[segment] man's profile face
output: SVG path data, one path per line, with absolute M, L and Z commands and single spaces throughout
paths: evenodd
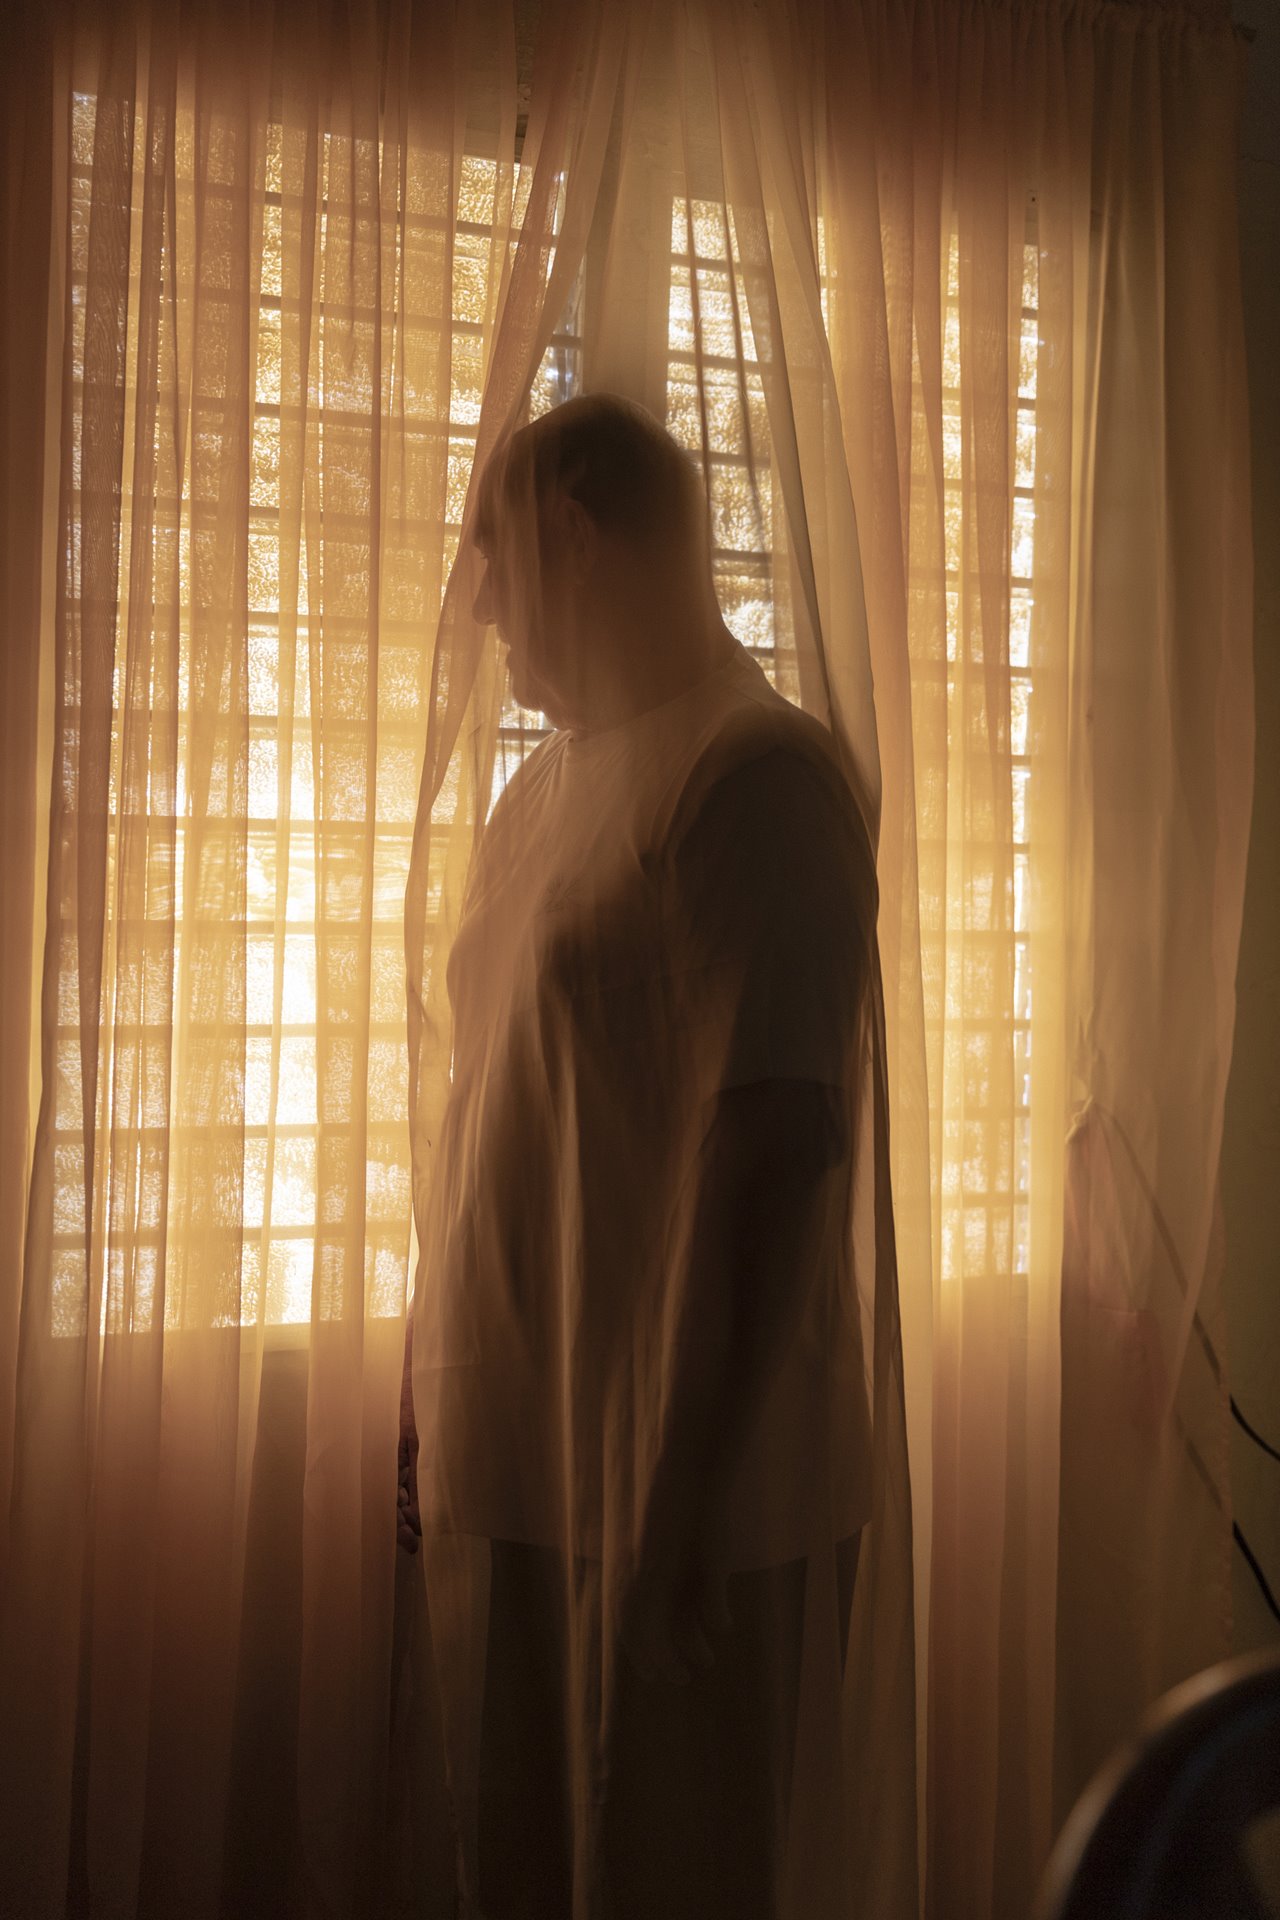
M 509 567 L 502 552 L 503 542 L 499 539 L 493 542 L 493 551 L 478 549 L 483 569 L 480 584 L 473 607 L 473 616 L 480 624 L 496 626 L 499 637 L 508 650 L 508 663 L 514 697 L 520 705 L 536 709 L 540 703 L 532 695 L 527 668 L 530 641 L 529 626 L 521 596 L 514 592 Z
M 473 617 L 481 624 L 495 626 L 507 652 L 512 693 L 517 703 L 528 710 L 545 712 L 556 724 L 562 718 L 557 690 L 563 677 L 549 651 L 555 635 L 563 635 L 573 623 L 565 618 L 568 609 L 558 604 L 565 583 L 556 579 L 544 564 L 536 589 L 512 548 L 510 530 L 500 526 L 485 548 L 477 548 L 484 569 L 473 607 Z

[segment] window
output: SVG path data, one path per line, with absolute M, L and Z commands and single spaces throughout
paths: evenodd
M 704 344 L 703 364 L 710 445 L 710 490 L 713 527 L 712 565 L 717 595 L 727 624 L 789 698 L 799 697 L 793 652 L 776 632 L 770 446 L 763 385 L 741 287 L 741 264 L 730 212 L 727 234 L 724 209 L 717 202 L 676 198 L 672 206 L 670 291 L 668 304 L 666 426 L 704 472 L 694 350 L 694 299 L 696 294 Z M 535 415 L 576 390 L 581 379 L 583 318 L 579 285 L 561 331 L 552 340 L 559 354 L 554 392 L 538 391 L 531 410 Z M 545 716 L 508 705 L 503 715 L 494 799 L 530 751 L 550 730 Z M 755 461 L 755 488 L 747 452 L 748 434 Z
M 929 1031 L 931 1078 L 943 1111 L 942 1278 L 982 1266 L 1025 1275 L 1029 1265 L 1031 1049 L 1030 909 L 1028 807 L 1034 770 L 1029 733 L 1032 693 L 1030 637 L 1034 587 L 1038 234 L 1035 195 L 1031 195 L 1024 243 L 1015 493 L 1010 555 L 1009 732 L 1013 841 L 1012 926 L 993 935 L 1004 944 L 1008 993 L 972 996 L 962 980 L 966 948 L 982 938 L 961 886 L 948 882 L 949 840 L 921 849 L 923 873 L 947 907 L 939 964 L 946 975 L 940 1010 Z M 775 579 L 770 435 L 733 214 L 718 201 L 676 198 L 672 212 L 667 425 L 703 466 L 695 354 L 696 323 L 701 328 L 716 588 L 727 622 L 781 693 L 799 700 L 795 650 L 785 627 L 786 586 Z M 962 445 L 958 233 L 950 232 L 943 354 L 943 490 L 946 554 L 946 682 L 948 757 L 962 783 L 965 748 L 959 703 L 962 567 L 973 567 L 972 476 L 966 477 Z M 1016 1105 L 1010 1151 L 987 1116 L 984 1072 L 995 1071 L 1002 1037 L 1012 1043 Z M 823 316 L 830 320 L 825 225 L 818 219 L 818 264 Z M 916 431 L 924 428 L 917 366 Z M 916 467 L 913 486 L 929 485 L 928 468 Z M 953 823 L 963 815 L 963 796 L 957 794 Z M 913 673 L 928 674 L 928 665 L 915 659 Z M 935 575 L 927 566 L 921 570 L 931 589 Z
M 763 385 L 743 283 L 742 261 L 732 210 L 715 201 L 677 197 L 673 202 L 671 232 L 672 269 L 668 332 L 667 426 L 675 438 L 691 452 L 704 476 L 711 504 L 713 578 L 726 624 L 754 655 L 778 690 L 794 701 L 800 696 L 794 649 L 779 622 L 774 557 L 771 443 Z M 694 349 L 700 331 L 708 446 L 704 455 Z
M 430 650 L 441 588 L 457 547 L 480 410 L 482 339 L 499 189 L 496 163 L 477 154 L 464 158 L 448 218 L 415 200 L 412 155 L 392 226 L 372 236 L 399 278 L 399 329 L 382 342 L 384 379 L 397 394 L 403 442 L 448 439 L 443 496 L 392 500 L 390 541 L 421 558 L 377 609 L 376 767 L 366 766 L 370 724 L 328 693 L 322 738 L 312 734 L 320 633 L 326 673 L 367 675 L 368 511 L 344 495 L 344 451 L 377 433 L 377 389 L 343 380 L 344 357 L 369 352 L 375 315 L 330 286 L 329 261 L 370 235 L 352 235 L 350 171 L 381 169 L 383 152 L 332 130 L 319 136 L 317 202 L 309 389 L 289 364 L 288 325 L 298 335 L 299 289 L 287 285 L 285 224 L 298 216 L 277 121 L 269 127 L 260 205 L 260 259 L 248 267 L 255 296 L 248 550 L 247 793 L 214 800 L 247 838 L 243 1059 L 243 1223 L 239 1299 L 223 1323 L 299 1329 L 310 1322 L 316 1281 L 322 1318 L 336 1239 L 319 1200 L 320 1155 L 345 1152 L 345 1115 L 320 1117 L 325 1048 L 340 1075 L 348 1036 L 333 1022 L 317 1028 L 318 969 L 339 973 L 360 930 L 350 886 L 370 886 L 367 1112 L 362 1115 L 366 1312 L 400 1312 L 410 1231 L 402 905 L 417 798 Z M 108 833 L 108 943 L 126 934 L 116 888 L 124 756 L 137 753 L 139 720 L 173 729 L 176 775 L 167 790 L 149 779 L 140 805 L 136 757 L 130 779 L 132 845 L 144 838 L 150 862 L 143 922 L 129 929 L 136 953 L 173 946 L 173 981 L 195 957 L 182 916 L 193 807 L 192 540 L 202 514 L 172 446 L 162 448 L 151 491 L 134 510 L 151 448 L 130 429 L 124 451 L 116 635 L 126 634 L 132 571 L 142 550 L 157 569 L 168 555 L 178 576 L 177 685 L 127 688 L 124 638 L 116 646 Z M 112 978 L 99 1077 L 98 1149 L 110 1137 L 100 1329 L 150 1329 L 162 1289 L 166 1328 L 183 1324 L 181 1287 L 160 1271 L 174 1174 L 168 1077 L 175 1055 L 172 985 L 138 991 L 139 966 Z M 76 953 L 66 950 L 57 1047 L 54 1332 L 85 1331 L 82 1115 Z M 74 345 L 70 613 L 80 615 L 80 465 L 91 225 L 104 217 L 97 99 L 77 94 L 71 120 L 69 292 Z M 147 129 L 140 112 L 131 130 L 127 215 L 133 252 L 125 342 L 126 417 L 142 419 L 137 390 L 174 349 L 172 263 L 162 250 L 159 285 L 140 282 L 138 240 L 147 203 Z M 441 331 L 428 306 L 415 310 L 413 258 L 438 249 L 453 234 L 447 407 L 406 387 L 405 337 Z M 541 363 L 534 408 L 552 405 L 577 379 L 576 315 L 571 313 Z M 305 445 L 305 499 L 282 497 L 282 435 Z M 176 129 L 177 193 L 191 192 L 190 127 Z M 195 380 L 192 437 L 220 402 Z M 215 214 L 220 203 L 216 170 L 201 190 Z M 517 165 L 514 226 L 530 183 Z M 519 716 L 504 716 L 504 735 L 521 736 Z M 201 284 L 203 300 L 235 299 Z
M 965 674 L 981 667 L 980 653 L 965 661 L 961 593 L 976 577 L 972 458 L 963 448 L 960 391 L 962 377 L 958 234 L 950 232 L 943 346 L 943 482 L 946 558 L 946 682 L 949 785 L 946 838 L 929 844 L 925 828 L 920 847 L 922 893 L 933 892 L 942 904 L 943 925 L 923 943 L 933 945 L 943 977 L 935 1015 L 926 1015 L 932 1102 L 942 1105 L 941 1273 L 944 1282 L 985 1272 L 1024 1275 L 1029 1271 L 1032 1036 L 1029 807 L 1035 770 L 1029 727 L 1033 688 L 1030 645 L 1034 597 L 1038 232 L 1034 194 L 1028 204 L 1023 260 L 1015 486 L 1010 555 L 1009 662 L 1009 772 L 1013 832 L 1011 925 L 1000 910 L 998 871 L 958 870 L 974 856 L 973 823 L 965 807 L 965 725 L 961 689 Z M 1013 1139 L 1004 1139 L 1001 1100 L 990 1101 L 993 1082 L 1011 1040 L 1014 1070 Z M 927 473 L 915 464 L 922 450 L 923 409 L 917 368 L 913 486 L 928 485 Z M 927 677 L 931 667 L 913 654 L 913 679 Z M 993 846 L 992 867 L 999 868 L 999 850 Z
M 493 160 L 467 155 L 448 210 L 415 199 L 412 180 L 376 236 L 401 291 L 397 328 L 381 345 L 405 443 L 447 443 L 439 497 L 394 499 L 392 538 L 401 552 L 424 555 L 409 590 L 378 604 L 377 768 L 363 767 L 368 725 L 326 708 L 322 740 L 313 731 L 314 633 L 323 632 L 327 660 L 359 669 L 370 617 L 358 598 L 371 566 L 359 511 L 343 502 L 343 448 L 374 430 L 369 398 L 348 392 L 330 338 L 367 351 L 373 316 L 330 294 L 327 261 L 351 246 L 349 171 L 381 169 L 382 151 L 330 130 L 319 143 L 312 386 L 301 390 L 285 344 L 301 298 L 286 282 L 284 232 L 300 208 L 290 193 L 279 122 L 267 138 L 256 273 L 248 552 L 247 790 L 231 817 L 246 821 L 243 1225 L 238 1320 L 281 1328 L 308 1324 L 331 1236 L 318 1203 L 321 1152 L 342 1151 L 343 1120 L 319 1122 L 322 1051 L 347 1045 L 342 1032 L 317 1029 L 318 967 L 340 968 L 353 925 L 349 901 L 325 917 L 326 888 L 373 870 L 366 926 L 371 955 L 368 1109 L 362 1120 L 367 1296 L 374 1312 L 399 1313 L 409 1236 L 402 910 L 426 720 L 426 661 L 443 584 L 456 551 L 480 412 L 481 353 L 500 180 Z M 130 242 L 117 632 L 126 632 L 140 539 L 151 567 L 177 577 L 177 684 L 168 686 L 157 647 L 146 687 L 125 687 L 126 647 L 117 645 L 108 830 L 108 915 L 115 911 L 122 771 L 141 713 L 155 727 L 166 716 L 178 748 L 167 778 L 145 779 L 146 907 L 134 934 L 135 968 L 105 1014 L 111 1049 L 99 1076 L 99 1141 L 110 1138 L 100 1327 L 153 1325 L 171 1184 L 168 1090 L 174 1043 L 172 999 L 138 981 L 174 926 L 174 979 L 191 959 L 182 910 L 193 806 L 192 539 L 202 531 L 191 489 L 191 455 L 170 444 L 145 468 L 137 390 L 176 349 L 171 260 L 161 248 L 158 283 L 142 284 L 138 256 L 150 161 L 141 114 L 123 138 Z M 1011 926 L 992 922 L 1010 989 L 975 1008 L 954 970 L 980 937 L 952 880 L 953 828 L 921 848 L 921 881 L 946 902 L 939 953 L 946 980 L 927 1039 L 943 1127 L 942 1271 L 1027 1271 L 1031 1060 L 1028 803 L 1035 769 L 1031 751 L 1037 255 L 1033 196 L 1025 244 L 1008 688 L 1013 850 Z M 671 207 L 666 423 L 704 471 L 712 509 L 714 583 L 727 623 L 785 696 L 799 699 L 798 667 L 776 555 L 770 433 L 733 212 L 717 201 L 677 197 Z M 83 1332 L 85 1219 L 76 954 L 67 949 L 57 1044 L 54 1330 Z M 72 108 L 68 281 L 74 364 L 68 615 L 82 615 L 81 403 L 93 374 L 86 358 L 86 294 L 93 220 L 103 218 L 97 101 L 81 93 Z M 970 529 L 959 397 L 961 371 L 957 239 L 951 234 L 943 362 L 947 733 L 963 760 L 961 602 Z M 447 400 L 406 387 L 405 340 L 440 336 L 440 321 L 412 298 L 414 250 L 440 249 L 452 233 Z M 531 410 L 538 415 L 581 385 L 584 323 L 581 274 L 539 369 Z M 1013 1142 L 986 1138 L 978 1059 L 1012 1043 L 1016 1096 Z M 506 698 L 489 804 L 547 730 L 546 720 Z M 282 497 L 282 439 L 305 434 L 308 497 Z M 179 197 L 191 188 L 190 129 L 177 128 Z M 165 1286 L 165 1326 L 182 1324 L 181 1292 Z M 196 385 L 192 428 L 219 403 Z M 693 348 L 701 328 L 705 450 Z M 343 805 L 346 762 L 356 791 L 374 804 Z M 822 225 L 818 258 L 824 314 L 829 296 Z M 516 213 L 530 180 L 516 167 Z M 912 659 L 921 685 L 935 666 Z
M 530 418 L 537 418 L 581 389 L 583 349 L 583 275 L 580 268 L 561 319 L 545 353 L 530 401 Z M 540 741 L 551 731 L 546 715 L 538 711 L 522 708 L 513 701 L 508 685 L 500 720 L 490 805 L 490 811 L 511 777 Z
M 947 839 L 962 816 L 965 747 L 960 709 L 962 569 L 973 564 L 972 476 L 967 478 L 962 444 L 958 232 L 950 231 L 943 345 L 943 507 L 946 559 L 946 726 L 955 811 L 933 846 L 926 817 L 920 851 L 922 881 L 935 889 L 941 918 L 932 940 L 941 980 L 937 1015 L 927 1029 L 933 1099 L 942 1109 L 942 1278 L 985 1270 L 1023 1274 L 1028 1271 L 1032 1043 L 1028 808 L 1034 771 L 1029 730 L 1033 686 L 1030 641 L 1034 586 L 1038 238 L 1035 195 L 1029 196 L 1024 246 L 1015 488 L 1010 558 L 1009 774 L 1012 815 L 1012 919 L 983 934 L 954 867 L 957 847 Z M 800 699 L 796 652 L 785 620 L 786 586 L 776 578 L 770 433 L 733 212 L 718 201 L 677 197 L 672 203 L 667 396 L 667 427 L 705 470 L 694 339 L 700 327 L 708 446 L 705 472 L 712 508 L 714 580 L 726 622 L 786 698 Z M 547 730 L 544 717 L 511 710 L 505 715 L 502 783 Z M 1013 1140 L 1008 1142 L 988 1111 L 989 1077 L 1011 1044 L 1014 1074 Z M 984 938 L 998 947 L 994 993 L 967 993 L 962 970 Z M 820 289 L 824 319 L 830 316 L 825 224 L 818 222 Z M 919 456 L 924 421 L 917 366 L 915 429 Z M 928 466 L 915 466 L 913 486 L 930 485 Z M 932 668 L 916 656 L 912 675 L 924 681 Z M 931 591 L 936 575 L 928 565 L 919 570 Z

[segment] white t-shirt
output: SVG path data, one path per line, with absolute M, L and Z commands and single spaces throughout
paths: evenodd
M 674 700 L 611 729 L 553 734 L 527 759 L 496 805 L 477 856 L 447 974 L 454 1017 L 453 1081 L 433 1170 L 415 1308 L 414 1378 L 424 1527 L 557 1546 L 598 1559 L 634 1534 L 657 1451 L 700 1147 L 719 1091 L 770 1079 L 813 1081 L 844 1090 L 853 1136 L 843 1192 L 871 1150 L 858 1133 L 868 1055 L 862 1018 L 876 897 L 872 853 L 825 730 L 777 694 L 743 648 Z M 872 1511 L 865 1339 L 873 1304 L 859 1298 L 850 1206 L 840 1206 L 816 1272 L 796 1279 L 810 1290 L 798 1336 L 779 1364 L 734 1483 L 727 1533 L 732 1568 L 778 1564 L 858 1530 Z

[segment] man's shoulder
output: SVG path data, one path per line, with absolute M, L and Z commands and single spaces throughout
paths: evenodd
M 486 825 L 486 835 L 493 836 L 515 818 L 526 817 L 531 809 L 547 799 L 557 765 L 563 754 L 565 735 L 558 730 L 545 735 L 526 751 L 505 778 Z
M 713 802 L 718 810 L 737 808 L 749 813 L 774 812 L 783 817 L 834 823 L 856 815 L 856 804 L 830 733 L 820 722 L 769 688 L 764 698 L 753 694 L 728 702 L 705 735 L 691 761 L 670 818 L 670 839 L 676 843 Z

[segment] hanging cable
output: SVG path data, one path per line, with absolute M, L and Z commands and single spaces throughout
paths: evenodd
M 1249 1545 L 1238 1523 L 1233 1518 L 1233 1536 L 1251 1569 L 1265 1602 L 1273 1616 L 1280 1622 L 1280 1608 L 1260 1565 Z M 1280 1452 L 1259 1434 L 1243 1415 L 1233 1396 L 1229 1396 L 1232 1415 L 1250 1438 L 1272 1458 L 1280 1461 Z
M 1249 1546 L 1238 1523 L 1233 1520 L 1233 1535 L 1252 1571 L 1268 1608 L 1277 1621 L 1280 1621 L 1280 1609 L 1263 1572 L 1255 1556 Z
M 1275 1460 L 1280 1461 L 1280 1451 L 1275 1448 L 1254 1429 L 1243 1415 L 1233 1396 L 1230 1396 L 1230 1408 L 1234 1417 L 1250 1438 Z

